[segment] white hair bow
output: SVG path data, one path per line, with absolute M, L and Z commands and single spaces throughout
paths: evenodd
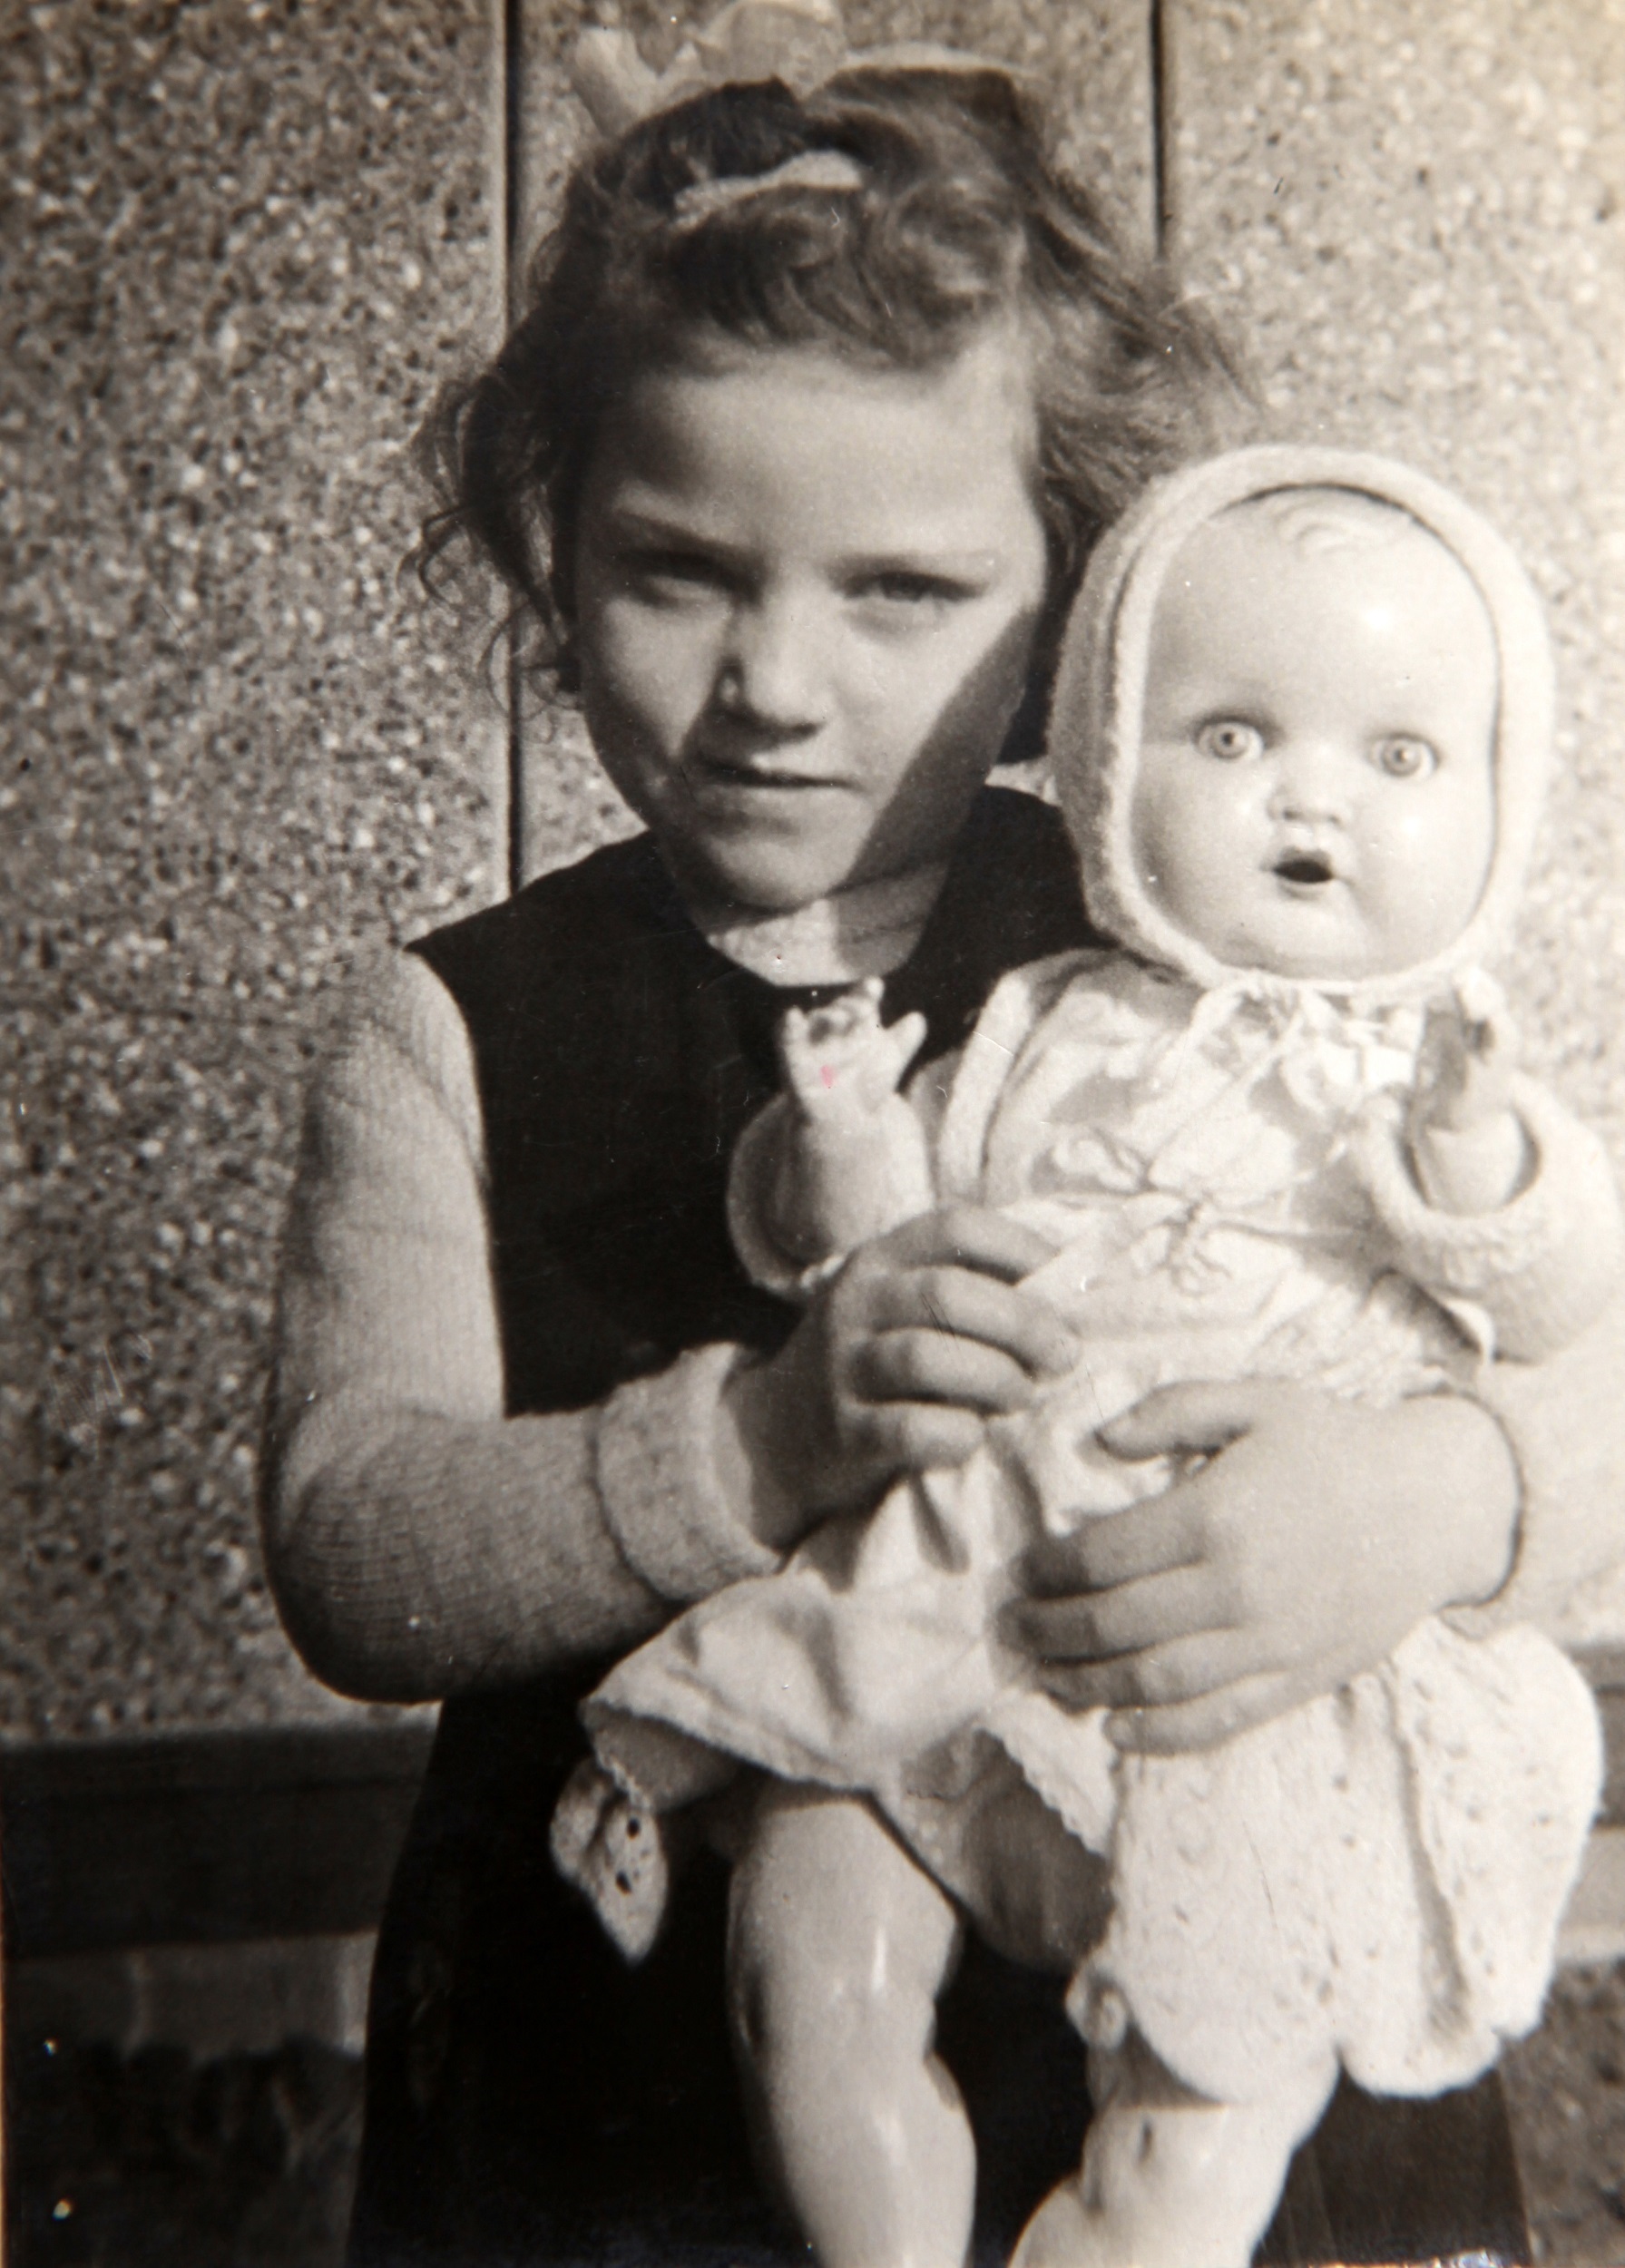
M 931 43 L 901 43 L 864 50 L 849 49 L 838 0 L 729 0 L 729 4 L 682 45 L 664 71 L 658 73 L 644 60 L 631 33 L 602 24 L 581 34 L 568 59 L 573 87 L 602 134 L 614 138 L 639 122 L 710 88 L 777 79 L 803 95 L 844 71 L 859 68 L 902 68 L 1011 71 L 1009 66 Z

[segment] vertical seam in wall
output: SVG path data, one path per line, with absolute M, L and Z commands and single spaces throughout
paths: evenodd
M 1149 63 L 1154 243 L 1159 255 L 1167 255 L 1172 229 L 1171 192 L 1171 95 L 1166 14 L 1173 0 L 1148 0 Z
M 502 302 L 504 334 L 513 320 L 512 299 L 519 254 L 523 147 L 523 0 L 496 0 L 503 108 L 502 129 L 503 175 L 502 214 Z M 507 875 L 510 893 L 524 885 L 525 823 L 524 767 L 522 631 L 516 617 L 506 629 Z

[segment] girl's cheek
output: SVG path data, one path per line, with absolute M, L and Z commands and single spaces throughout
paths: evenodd
M 652 711 L 661 711 L 681 700 L 681 688 L 703 676 L 703 656 L 694 626 L 679 612 L 624 597 L 612 601 L 605 607 L 594 649 L 599 676 L 621 702 Z

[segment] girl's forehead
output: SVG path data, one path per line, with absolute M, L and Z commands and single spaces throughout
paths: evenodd
M 974 334 L 961 348 L 917 367 L 842 355 L 826 347 L 754 347 L 702 337 L 634 377 L 626 398 L 632 414 L 667 423 L 680 417 L 708 435 L 746 415 L 769 417 L 793 409 L 817 428 L 874 425 L 878 420 L 890 430 L 916 425 L 924 435 L 947 421 L 974 426 L 981 441 L 1016 445 L 1036 424 L 1031 355 L 1015 331 L 1002 327 Z
M 948 360 L 919 370 L 851 361 L 824 350 L 696 343 L 699 351 L 640 372 L 602 431 L 589 473 L 588 503 L 611 498 L 622 512 L 680 511 L 741 525 L 792 512 L 833 534 L 842 523 L 876 533 L 888 521 L 974 531 L 1033 518 L 1035 420 L 1028 356 L 1013 335 L 989 330 Z

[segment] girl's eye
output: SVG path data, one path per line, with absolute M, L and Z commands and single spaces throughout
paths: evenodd
M 622 561 L 634 585 L 657 595 L 687 595 L 729 588 L 729 577 L 721 563 L 702 554 L 671 551 L 638 552 Z
M 1437 767 L 1438 758 L 1432 746 L 1421 738 L 1405 735 L 1391 735 L 1379 741 L 1373 749 L 1372 759 L 1380 771 L 1393 778 L 1408 779 L 1428 776 Z
M 899 570 L 871 574 L 857 586 L 853 594 L 858 601 L 894 612 L 945 608 L 972 596 L 964 585 L 925 572 Z
M 1235 762 L 1258 757 L 1264 752 L 1264 736 L 1257 727 L 1238 719 L 1219 719 L 1205 724 L 1198 733 L 1196 744 L 1200 753 L 1221 761 Z

